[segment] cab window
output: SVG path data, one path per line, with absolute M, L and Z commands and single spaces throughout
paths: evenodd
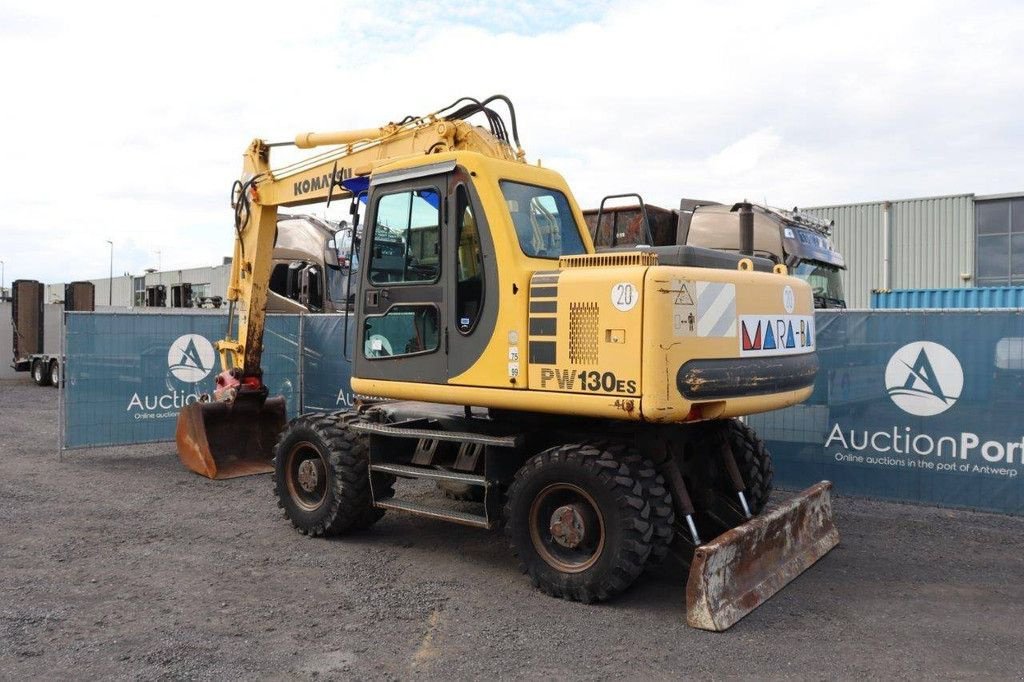
M 369 279 L 374 284 L 424 283 L 437 281 L 440 271 L 439 231 L 440 219 L 440 194 L 432 188 L 426 188 L 384 195 L 377 200 L 373 231 Z
M 484 293 L 483 255 L 479 229 L 466 187 L 460 184 L 456 191 L 456 216 L 457 272 L 455 320 L 458 331 L 463 334 L 470 334 L 475 327 L 480 314 Z
M 521 249 L 526 256 L 556 259 L 564 255 L 573 255 L 585 253 L 585 248 L 567 199 L 563 193 L 557 190 L 510 181 L 500 181 L 500 186 L 515 229 Z
M 364 357 L 374 359 L 431 352 L 437 350 L 439 343 L 439 329 L 437 308 L 431 305 L 397 305 L 390 308 L 385 315 L 366 317 L 363 337 Z

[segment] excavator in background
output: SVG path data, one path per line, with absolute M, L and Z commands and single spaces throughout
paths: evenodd
M 812 294 L 809 286 L 766 258 L 686 246 L 598 254 L 566 181 L 554 171 L 526 162 L 511 101 L 500 94 L 482 101 L 464 98 L 443 109 L 372 129 L 299 135 L 289 143 L 251 142 L 233 193 L 236 241 L 228 298 L 231 309 L 227 338 L 217 344 L 222 366 L 212 401 L 186 406 L 178 418 L 177 449 L 185 466 L 210 478 L 271 469 L 278 504 L 297 531 L 310 536 L 336 536 L 367 529 L 389 509 L 486 529 L 502 526 L 521 569 L 539 589 L 553 596 L 586 602 L 612 598 L 681 543 L 693 549 L 687 592 L 687 622 L 698 628 L 725 630 L 838 544 L 826 480 L 769 509 L 773 468 L 763 442 L 736 417 L 797 404 L 810 394 L 817 370 Z M 361 400 L 354 411 L 302 415 L 285 424 L 283 398 L 269 396 L 261 374 L 262 336 L 278 208 L 348 199 L 353 230 L 350 259 L 360 254 L 351 314 L 354 341 L 337 350 L 352 359 L 352 389 Z M 400 494 L 416 479 L 471 486 L 481 491 L 477 505 Z M 325 150 L 274 170 L 269 157 L 276 143 Z M 507 106 L 511 127 L 493 107 L 496 101 Z M 357 229 L 365 200 L 365 228 Z M 487 128 L 468 121 L 482 116 Z
M 599 208 L 582 211 L 596 247 L 599 251 L 641 248 L 652 246 L 688 245 L 735 252 L 741 252 L 738 205 L 682 198 L 679 210 L 670 210 L 645 203 L 638 193 L 605 196 Z M 846 268 L 844 257 L 835 249 L 832 239 L 833 224 L 796 208 L 789 210 L 749 203 L 754 223 L 752 253 L 786 265 L 791 274 L 808 282 L 812 289 L 815 308 L 846 308 L 846 302 L 840 272 Z M 607 201 L 629 199 L 637 203 L 605 207 Z

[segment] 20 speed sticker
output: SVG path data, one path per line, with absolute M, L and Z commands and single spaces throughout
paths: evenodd
M 611 300 L 614 307 L 622 312 L 627 312 L 633 309 L 639 300 L 639 292 L 636 286 L 629 282 L 621 282 L 613 285 L 611 292 Z

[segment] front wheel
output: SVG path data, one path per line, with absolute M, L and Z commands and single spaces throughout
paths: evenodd
M 374 507 L 370 486 L 368 438 L 348 428 L 356 416 L 346 413 L 300 416 L 289 424 L 280 436 L 274 452 L 274 487 L 278 502 L 285 515 L 301 533 L 313 536 L 333 536 L 369 527 L 383 515 L 383 510 Z M 392 495 L 393 477 L 379 476 L 374 481 L 378 498 Z
M 549 449 L 528 460 L 518 472 L 508 491 L 504 513 L 507 538 L 523 572 L 528 574 L 533 584 L 549 595 L 585 602 L 608 599 L 629 587 L 640 574 L 650 553 L 654 527 L 650 519 L 651 512 L 642 486 L 629 465 L 616 459 L 613 454 L 592 445 L 570 444 Z
M 55 387 L 59 387 L 61 384 L 61 377 L 60 364 L 58 360 L 52 360 L 49 367 L 50 384 Z

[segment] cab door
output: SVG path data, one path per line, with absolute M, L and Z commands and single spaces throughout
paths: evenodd
M 443 168 L 434 165 L 411 171 L 400 171 L 373 180 L 363 237 L 357 334 L 353 356 L 355 375 L 361 378 L 426 383 L 446 383 L 447 375 L 445 270 L 449 267 L 443 247 L 447 230 L 444 219 L 444 202 L 447 195 L 451 167 Z
M 450 264 L 443 276 L 448 282 L 448 315 L 449 341 L 448 372 L 452 383 L 471 385 L 508 385 L 506 378 L 487 375 L 487 384 L 479 378 L 479 374 L 460 376 L 476 365 L 492 338 L 497 323 L 499 291 L 495 253 L 487 218 L 475 189 L 472 178 L 463 168 L 457 168 L 450 177 L 447 216 L 448 227 L 444 249 Z M 518 358 L 509 357 L 509 378 L 518 377 Z

